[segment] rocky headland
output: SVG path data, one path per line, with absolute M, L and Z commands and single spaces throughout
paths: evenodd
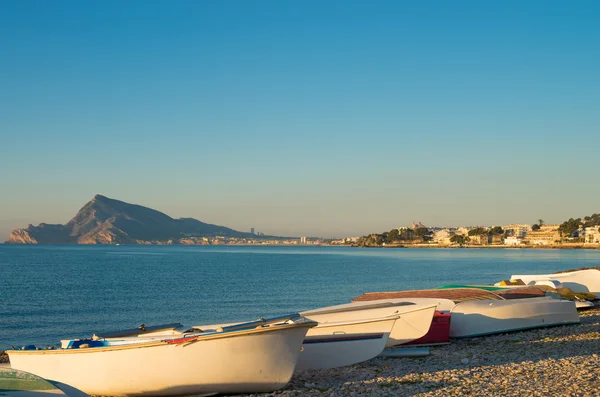
M 177 244 L 204 237 L 214 236 L 235 237 L 242 238 L 255 236 L 249 233 L 240 232 L 226 227 L 205 223 L 192 218 L 185 218 L 175 219 L 163 213 L 150 208 L 113 199 L 97 194 L 92 200 L 85 204 L 69 222 L 63 225 L 42 223 L 37 226 L 31 225 L 25 228 L 14 229 L 5 243 L 10 244 L 147 244 L 151 243 L 168 244 Z

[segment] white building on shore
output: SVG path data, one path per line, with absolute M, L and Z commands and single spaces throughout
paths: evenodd
M 434 242 L 440 245 L 450 245 L 451 243 L 450 239 L 451 239 L 454 234 L 453 232 L 448 229 L 441 229 L 443 230 L 436 231 L 433 236 L 433 242 Z
M 539 230 L 527 232 L 525 239 L 529 244 L 536 245 L 552 245 L 560 241 L 561 237 L 558 231 L 559 225 L 545 225 L 541 226 Z
M 504 245 L 509 245 L 514 246 L 521 245 L 522 243 L 522 238 L 521 238 L 514 236 L 509 236 L 504 239 Z
M 591 227 L 587 227 L 581 230 L 580 235 L 583 239 L 584 243 L 589 244 L 600 244 L 600 226 L 593 226 Z
M 530 231 L 531 231 L 531 225 L 527 224 L 511 224 L 507 225 L 501 227 L 506 233 L 507 236 L 524 237 L 525 237 L 526 233 Z

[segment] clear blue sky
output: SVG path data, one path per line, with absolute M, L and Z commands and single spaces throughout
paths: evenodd
M 541 217 L 551 223 L 600 211 L 600 22 L 600 1 L 532 1 L 414 1 L 54 1 L 0 0 L 0 241 L 14 228 L 33 223 L 66 223 L 95 193 L 156 208 L 175 217 L 189 216 L 242 230 L 255 229 L 273 234 L 340 236 L 378 232 L 419 220 L 428 225 L 531 223 Z

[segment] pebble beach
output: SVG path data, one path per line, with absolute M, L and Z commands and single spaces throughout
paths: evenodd
M 260 396 L 411 396 L 417 397 L 454 396 L 600 396 L 600 308 L 580 312 L 581 324 L 560 326 L 492 336 L 455 340 L 448 345 L 432 347 L 430 356 L 415 358 L 376 358 L 367 362 L 349 367 L 326 370 L 307 371 L 295 376 L 286 388 L 274 393 L 253 395 Z

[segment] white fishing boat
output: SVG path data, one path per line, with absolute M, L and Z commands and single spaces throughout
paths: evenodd
M 306 334 L 316 323 L 295 315 L 267 321 L 242 324 L 213 331 L 192 330 L 182 335 L 161 337 L 156 333 L 151 337 L 127 336 L 123 339 L 138 339 L 137 343 L 117 343 L 119 336 L 113 335 L 113 339 L 104 339 L 100 336 L 85 340 L 72 340 L 66 343 L 68 348 L 48 350 L 11 350 L 7 352 L 13 368 L 29 372 L 45 378 L 71 385 L 89 394 L 108 396 L 127 396 L 132 395 L 165 396 L 190 394 L 201 395 L 211 395 L 219 393 L 248 393 L 269 392 L 280 389 L 286 385 L 294 372 Z
M 399 316 L 394 324 L 385 347 L 387 348 L 403 344 L 421 338 L 429 331 L 436 308 L 436 304 L 432 301 L 425 304 L 418 304 L 405 300 L 395 300 L 391 301 L 351 303 L 333 306 L 302 312 L 300 314 L 309 319 L 319 322 L 319 326 L 308 333 L 315 332 L 325 324 L 337 321 L 352 321 L 377 318 L 385 316 Z
M 596 269 L 585 269 L 560 273 L 533 275 L 512 275 L 511 280 L 521 279 L 526 284 L 544 281 L 556 280 L 564 287 L 569 288 L 575 292 L 587 292 L 600 295 L 600 270 Z
M 460 302 L 451 309 L 452 319 L 450 329 L 450 337 L 457 338 L 472 337 L 558 325 L 579 323 L 579 318 L 576 307 L 575 302 L 567 300 L 557 299 L 550 297 L 515 299 L 501 300 L 479 300 Z
M 296 368 L 297 371 L 313 369 L 321 369 L 342 367 L 362 362 L 378 356 L 384 349 L 392 329 L 399 316 L 395 315 L 382 318 L 322 323 L 309 330 L 303 344 L 303 349 Z
M 569 300 L 557 299 L 551 296 L 514 298 L 527 295 L 517 289 L 511 290 L 513 294 L 505 293 L 503 296 L 489 291 L 481 291 L 471 288 L 460 288 L 458 289 L 448 289 L 371 293 L 365 294 L 355 300 L 354 304 L 383 301 L 393 302 L 397 300 L 414 302 L 420 304 L 428 304 L 437 301 L 437 307 L 439 311 L 451 313 L 449 336 L 453 338 L 473 337 L 563 324 L 580 323 L 575 302 Z M 371 298 L 377 298 L 377 300 L 367 300 Z M 392 298 L 399 295 L 402 298 Z M 442 298 L 444 295 L 451 299 Z M 412 293 L 416 297 L 409 297 Z M 508 300 L 504 297 L 513 297 Z

